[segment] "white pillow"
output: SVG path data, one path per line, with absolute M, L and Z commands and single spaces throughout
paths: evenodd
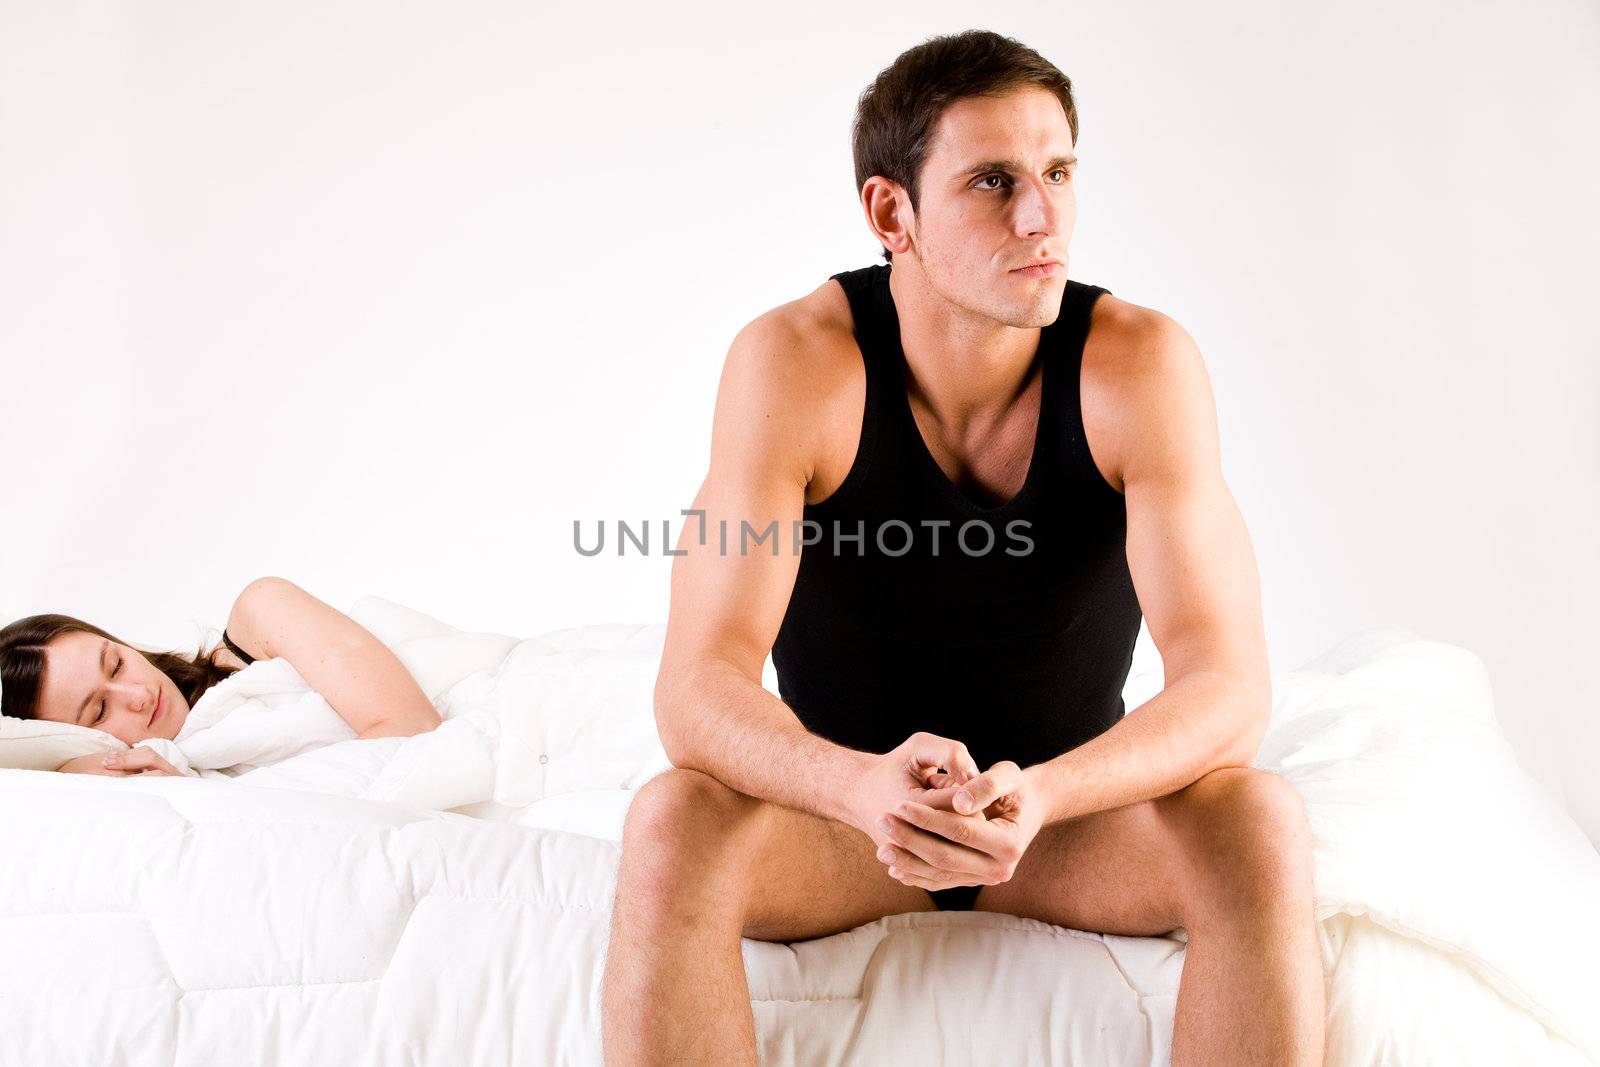
M 120 751 L 129 748 L 125 743 L 105 731 L 51 720 L 28 720 L 10 716 L 0 716 L 0 767 L 19 769 L 55 771 L 68 761 L 82 756 Z

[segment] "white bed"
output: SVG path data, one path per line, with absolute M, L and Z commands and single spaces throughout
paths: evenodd
M 367 597 L 351 612 L 399 652 L 448 719 L 436 737 L 343 742 L 234 779 L 118 778 L 0 770 L 0 1064 L 600 1064 L 599 994 L 622 818 L 633 790 L 665 766 L 648 708 L 660 627 L 590 626 L 528 640 L 463 633 L 397 605 Z M 1304 796 L 1315 836 L 1318 910 L 1329 992 L 1328 1064 L 1600 1064 L 1599 856 L 1560 807 L 1517 766 L 1495 722 L 1484 666 L 1467 651 L 1388 628 L 1355 635 L 1301 670 L 1275 675 L 1275 718 L 1256 765 L 1285 775 Z M 987 913 L 899 915 L 811 943 L 743 946 L 763 1060 L 767 1064 L 1167 1064 L 1183 939 L 1100 936 Z M 1159 661 L 1144 634 L 1127 689 L 1130 708 L 1160 687 Z

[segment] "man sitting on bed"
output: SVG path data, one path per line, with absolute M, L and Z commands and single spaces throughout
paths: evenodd
M 606 1063 L 754 1063 L 756 1044 L 739 938 L 789 942 L 831 935 L 894 913 L 958 907 L 1003 912 L 1090 932 L 1189 935 L 1172 1039 L 1175 1064 L 1320 1064 L 1324 1000 L 1304 808 L 1285 779 L 1251 768 L 1272 705 L 1256 569 L 1246 527 L 1222 477 L 1210 381 L 1194 343 L 1172 319 L 1065 276 L 1075 212 L 1076 118 L 1068 79 L 1029 48 L 991 33 L 932 39 L 901 56 L 861 98 L 854 135 L 855 166 L 866 218 L 890 263 L 839 273 L 808 295 L 758 317 L 733 340 L 718 393 L 710 468 L 680 542 L 655 710 L 672 769 L 643 786 L 628 812 L 603 989 Z M 1142 612 L 1164 660 L 1166 689 L 1124 716 L 1121 697 Z M 770 649 L 782 700 L 760 685 Z

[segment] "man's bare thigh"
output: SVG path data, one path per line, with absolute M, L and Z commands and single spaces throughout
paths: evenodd
M 760 806 L 755 851 L 749 868 L 750 896 L 744 936 L 765 941 L 800 941 L 848 930 L 891 914 L 936 910 L 927 891 L 898 882 L 876 856 L 873 841 L 855 828 L 838 821 L 747 797 Z
M 1169 796 L 1093 813 L 1043 827 L 1024 853 L 1008 882 L 981 887 L 973 909 L 1002 912 L 1084 931 L 1135 936 L 1163 935 L 1183 925 L 1180 907 L 1187 878 L 1186 861 L 1175 834 Z

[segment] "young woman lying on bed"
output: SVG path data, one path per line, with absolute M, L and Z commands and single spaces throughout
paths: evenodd
M 408 736 L 436 729 L 441 717 L 394 653 L 357 622 L 283 578 L 267 577 L 251 582 L 235 600 L 220 644 L 208 653 L 203 647 L 192 657 L 176 653 L 142 652 L 93 625 L 64 615 L 48 614 L 27 617 L 0 629 L 0 711 L 9 716 L 74 723 L 106 731 L 131 746 L 149 737 L 174 739 L 201 693 L 254 660 L 283 657 L 361 738 Z M 180 773 L 149 748 L 131 748 L 108 759 L 98 754 L 76 758 L 59 768 L 63 771 L 115 775 Z

